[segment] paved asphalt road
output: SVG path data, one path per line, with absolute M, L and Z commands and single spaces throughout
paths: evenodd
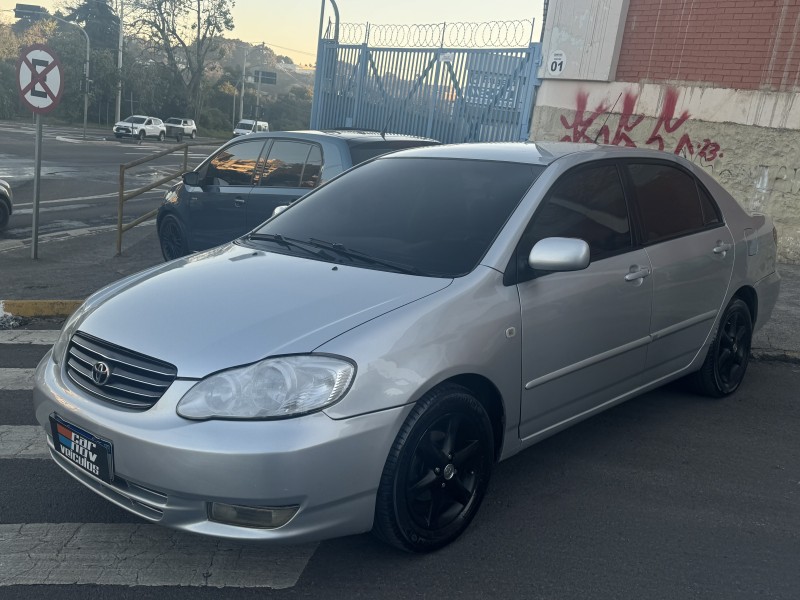
M 142 144 L 129 140 L 104 141 L 101 136 L 111 132 L 90 131 L 87 140 L 82 140 L 82 129 L 45 125 L 43 132 L 42 172 L 40 215 L 40 235 L 114 224 L 117 220 L 119 165 L 131 162 L 175 145 L 174 141 L 145 140 Z M 25 125 L 0 122 L 0 177 L 11 183 L 16 207 L 7 230 L 0 233 L 0 241 L 29 239 L 31 234 L 35 129 L 32 125 Z M 136 189 L 182 168 L 183 152 L 134 168 L 126 176 L 126 191 Z M 124 220 L 128 222 L 159 206 L 164 196 L 164 189 L 151 191 L 125 203 Z M 220 145 L 220 141 L 209 141 L 190 148 L 189 165 L 193 167 Z
M 707 599 L 800 598 L 800 448 L 798 444 L 800 365 L 755 361 L 740 392 L 725 400 L 709 401 L 672 386 L 640 397 L 578 425 L 497 466 L 486 501 L 468 532 L 452 546 L 429 556 L 406 556 L 362 535 L 299 547 L 275 548 L 212 541 L 147 524 L 82 488 L 46 457 L 34 425 L 27 378 L 53 338 L 58 322 L 31 322 L 32 332 L 0 331 L 0 596 L 4 599 L 55 597 L 184 599 L 215 598 L 477 598 Z M 140 586 L 118 585 L 138 581 Z

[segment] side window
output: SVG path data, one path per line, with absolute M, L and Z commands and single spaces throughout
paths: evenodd
M 321 149 L 318 145 L 313 145 L 309 154 L 302 174 L 300 187 L 307 188 L 314 188 L 319 184 L 322 170 L 322 156 Z
M 582 239 L 589 244 L 592 261 L 632 249 L 632 239 L 627 206 L 619 173 L 615 165 L 602 165 L 570 171 L 557 181 L 537 211 L 523 236 L 518 259 L 519 272 L 531 271 L 527 264 L 528 254 L 537 241 L 550 237 L 561 237 Z
M 296 188 L 301 186 L 301 175 L 312 145 L 307 143 L 284 140 L 277 140 L 273 144 L 265 164 L 263 173 L 261 177 L 260 185 L 270 187 L 289 187 Z
M 147 119 L 145 123 L 145 125 L 152 125 L 152 119 Z
M 205 174 L 201 173 L 202 182 L 207 185 L 234 186 L 252 186 L 252 180 L 258 159 L 264 146 L 264 140 L 250 141 L 232 145 L 219 152 L 207 165 Z
M 704 224 L 707 226 L 718 225 L 722 223 L 716 203 L 713 200 L 710 195 L 702 186 L 698 184 L 698 188 L 703 216 Z
M 696 182 L 692 176 L 677 168 L 669 165 L 653 163 L 631 164 L 627 167 L 634 190 L 642 221 L 646 243 L 652 243 L 693 233 L 704 228 L 705 224 Z

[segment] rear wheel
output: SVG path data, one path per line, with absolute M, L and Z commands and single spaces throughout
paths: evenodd
M 0 231 L 6 228 L 8 224 L 10 217 L 10 212 L 8 207 L 4 201 L 0 197 Z
M 192 130 L 191 134 L 191 138 L 193 141 L 196 137 L 196 130 Z
M 162 130 L 162 132 L 159 132 L 158 140 L 159 142 L 163 142 L 165 138 L 165 134 Z
M 748 365 L 752 338 L 752 318 L 747 304 L 739 298 L 734 298 L 727 307 L 720 321 L 720 325 L 701 370 L 695 374 L 695 387 L 700 393 L 713 397 L 723 397 L 736 391 L 742 382 Z
M 443 547 L 457 538 L 467 527 L 477 512 L 487 489 L 493 465 L 493 436 L 490 420 L 484 408 L 469 390 L 455 385 L 447 385 L 432 390 L 418 402 L 406 420 L 397 436 L 386 461 L 377 496 L 374 532 L 381 539 L 403 550 L 414 552 L 428 552 Z
M 162 220 L 159 226 L 158 231 L 162 254 L 167 261 L 182 257 L 189 253 L 187 240 L 184 229 L 180 221 L 174 215 L 167 215 Z

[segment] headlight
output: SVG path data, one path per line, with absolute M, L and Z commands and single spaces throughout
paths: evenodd
M 355 365 L 345 360 L 328 356 L 306 355 L 295 355 L 264 360 L 249 366 L 221 372 L 201 381 L 188 391 L 178 404 L 177 413 L 181 416 L 190 419 L 270 419 L 297 416 L 325 408 L 340 400 L 348 390 L 355 373 Z

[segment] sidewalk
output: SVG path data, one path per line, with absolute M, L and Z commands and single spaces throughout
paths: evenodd
M 31 251 L 29 245 L 9 250 L 0 250 L 0 303 L 4 302 L 5 312 L 14 315 L 47 317 L 68 315 L 87 296 L 101 287 L 125 276 L 163 262 L 153 222 L 135 228 L 124 235 L 122 256 L 115 256 L 116 231 L 105 231 L 80 237 L 41 242 L 38 250 L 39 260 L 30 259 Z M 780 264 L 779 269 L 782 279 L 780 295 L 771 319 L 754 337 L 752 351 L 755 358 L 767 360 L 782 360 L 800 363 L 800 265 Z M 4 325 L 0 309 L 0 329 Z

